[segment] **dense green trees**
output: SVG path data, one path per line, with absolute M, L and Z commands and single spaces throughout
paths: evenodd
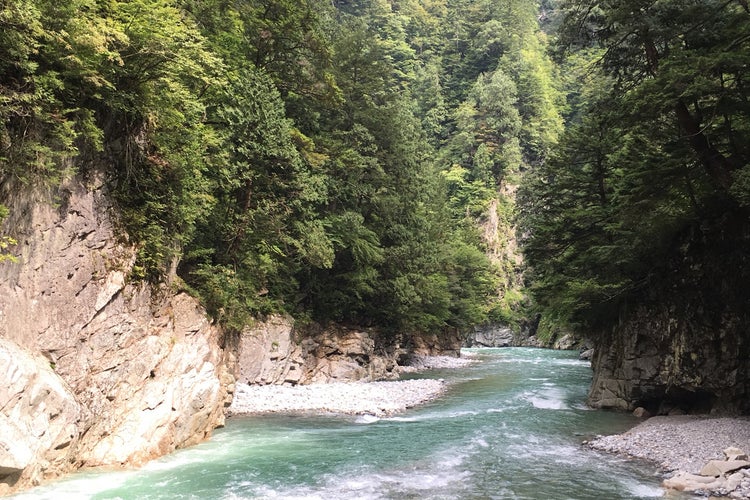
M 538 169 L 526 188 L 527 257 L 533 269 L 531 282 L 542 305 L 558 320 L 580 326 L 605 326 L 612 323 L 622 303 L 642 297 L 645 290 L 675 279 L 667 264 L 694 236 L 731 220 L 747 219 L 750 106 L 745 79 L 750 48 L 750 15 L 744 2 L 674 0 L 659 2 L 604 2 L 575 0 L 562 2 L 564 16 L 559 47 L 571 54 L 570 68 L 579 67 L 582 85 L 570 87 L 572 108 L 569 126 L 551 160 Z
M 496 298 L 498 271 L 490 262 L 475 225 L 506 171 L 518 169 L 524 113 L 515 111 L 517 97 L 511 90 L 523 77 L 494 72 L 516 20 L 509 19 L 499 32 L 491 24 L 505 18 L 504 2 L 495 2 L 491 17 L 457 2 L 364 0 L 356 2 L 189 0 L 71 1 L 7 0 L 0 3 L 0 170 L 3 182 L 44 183 L 53 188 L 65 175 L 103 173 L 118 208 L 124 229 L 140 251 L 131 278 L 160 282 L 174 270 L 228 328 L 241 328 L 252 316 L 280 310 L 321 320 L 349 321 L 409 331 L 463 328 L 487 320 Z M 470 58 L 481 60 L 482 68 L 465 63 L 461 46 L 472 45 Z M 455 17 L 457 31 L 449 42 L 444 38 L 446 21 Z M 449 180 L 456 165 L 471 172 L 457 184 Z M 462 130 L 464 141 L 445 141 L 456 126 Z M 468 218 L 457 200 L 478 206 Z M 466 185 L 476 182 L 483 187 L 469 196 Z M 481 31 L 484 45 L 473 47 L 475 34 Z M 490 130 L 506 120 L 503 130 Z
M 322 321 L 335 320 L 405 330 L 445 330 L 489 321 L 518 322 L 527 312 L 526 284 L 549 321 L 585 326 L 608 323 L 621 305 L 664 276 L 664 264 L 684 234 L 746 212 L 750 203 L 750 125 L 746 71 L 750 56 L 750 15 L 743 2 L 678 0 L 656 2 L 575 0 L 537 4 L 521 0 L 300 0 L 73 0 L 0 0 L 0 175 L 4 182 L 39 183 L 54 187 L 64 176 L 102 171 L 118 208 L 123 227 L 140 252 L 131 278 L 161 282 L 175 270 L 186 288 L 191 289 L 226 326 L 238 328 L 257 315 L 279 310 Z M 527 266 L 520 260 L 514 230 L 520 214 Z M 555 39 L 556 63 L 548 56 L 550 37 Z M 514 202 L 519 184 L 522 204 Z

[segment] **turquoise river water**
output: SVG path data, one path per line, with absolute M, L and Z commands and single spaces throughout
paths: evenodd
M 23 499 L 242 499 L 259 498 L 294 499 L 638 499 L 664 496 L 654 466 L 592 451 L 579 443 L 595 435 L 620 432 L 637 423 L 630 415 L 589 409 L 583 404 L 592 373 L 588 363 L 579 361 L 575 353 L 537 349 L 509 348 L 463 351 L 478 360 L 465 368 L 430 372 L 419 376 L 445 378 L 451 385 L 445 397 L 392 418 L 341 416 L 273 416 L 232 418 L 208 442 L 179 451 L 136 470 L 79 473 L 17 496 Z

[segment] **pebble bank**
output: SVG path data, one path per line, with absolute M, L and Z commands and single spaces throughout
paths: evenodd
M 709 495 L 748 499 L 750 494 L 750 463 L 717 475 L 705 472 L 708 466 L 717 462 L 731 462 L 733 458 L 724 451 L 735 449 L 744 456 L 744 451 L 750 451 L 750 418 L 738 418 L 682 415 L 678 416 L 660 416 L 651 418 L 623 434 L 598 437 L 587 444 L 594 449 L 648 460 L 657 463 L 667 475 L 666 487 Z
M 241 415 L 275 413 L 333 413 L 359 415 L 387 416 L 430 401 L 442 395 L 448 386 L 442 379 L 415 379 L 413 380 L 365 382 L 339 382 L 302 385 L 256 385 L 238 384 L 233 401 L 228 411 L 229 415 Z M 403 372 L 411 372 L 432 369 L 446 369 L 462 367 L 475 361 L 470 358 L 459 358 L 443 356 L 421 356 L 413 358 L 409 366 L 399 368 Z

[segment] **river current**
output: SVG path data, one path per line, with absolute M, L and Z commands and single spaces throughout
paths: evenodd
M 575 352 L 505 347 L 501 349 L 467 349 L 462 351 L 478 361 L 464 368 L 429 372 L 419 376 L 444 378 L 451 384 L 448 393 L 438 400 L 391 418 L 343 416 L 275 416 L 230 418 L 225 428 L 216 431 L 212 440 L 153 461 L 138 470 L 79 473 L 18 496 L 23 499 L 244 499 L 257 498 L 296 499 L 637 499 L 663 496 L 653 465 L 591 451 L 580 442 L 596 435 L 620 432 L 637 423 L 631 415 L 587 409 L 584 402 L 591 375 L 589 364 L 578 360 Z

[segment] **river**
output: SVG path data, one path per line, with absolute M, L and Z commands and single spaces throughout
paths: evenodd
M 443 398 L 392 418 L 340 416 L 274 416 L 233 418 L 207 442 L 154 461 L 137 470 L 110 472 L 84 472 L 19 495 L 18 499 L 235 499 L 258 498 L 299 499 L 634 499 L 660 497 L 664 494 L 653 465 L 595 452 L 579 444 L 585 439 L 598 434 L 621 432 L 637 423 L 633 417 L 619 413 L 591 410 L 583 404 L 592 373 L 588 363 L 580 361 L 572 352 L 519 348 L 464 350 L 478 361 L 464 368 L 433 372 L 420 375 L 445 378 L 452 386 Z

